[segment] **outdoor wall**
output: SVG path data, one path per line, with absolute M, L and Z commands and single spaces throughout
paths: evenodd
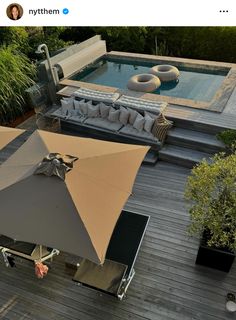
M 50 58 L 51 63 L 53 67 L 57 66 L 58 71 L 63 77 L 68 76 L 73 73 L 77 71 L 86 65 L 92 62 L 98 58 L 106 53 L 106 42 L 102 40 L 100 35 L 97 35 L 89 39 L 78 44 L 73 45 L 66 48 L 61 52 Z M 48 92 L 48 97 L 41 100 L 47 101 L 47 104 L 52 104 L 56 99 L 56 93 L 57 89 L 55 86 L 49 69 L 47 59 L 39 63 L 38 70 L 38 80 L 40 88 L 45 87 L 44 90 L 40 90 L 43 92 Z M 39 99 L 37 90 L 37 93 L 35 91 L 35 98 L 37 94 L 37 100 L 31 102 L 32 105 L 36 105 Z M 31 88 L 31 94 L 30 99 L 34 100 L 34 95 L 32 92 L 35 88 Z

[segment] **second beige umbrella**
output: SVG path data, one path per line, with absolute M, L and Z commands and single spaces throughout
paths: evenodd
M 18 136 L 24 132 L 24 130 L 11 128 L 9 127 L 0 126 L 0 150 L 13 140 Z

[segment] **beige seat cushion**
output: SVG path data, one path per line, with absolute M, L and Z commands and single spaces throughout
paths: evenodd
M 99 128 L 103 128 L 107 130 L 115 132 L 119 130 L 120 130 L 123 125 L 121 123 L 117 122 L 112 122 L 106 119 L 100 118 L 88 118 L 83 122 L 89 125 L 91 125 Z
M 139 131 L 132 126 L 134 125 L 127 124 L 127 125 L 121 128 L 119 132 L 119 133 L 124 134 L 128 136 L 132 136 L 136 138 L 141 138 L 147 140 L 147 142 L 154 143 L 152 142 L 157 142 L 159 141 L 156 137 L 155 138 L 151 132 L 147 132 L 143 130 L 141 131 Z
M 118 93 L 102 92 L 104 91 L 95 90 L 87 88 L 80 88 L 73 94 L 77 97 L 94 101 L 98 101 L 108 103 L 112 103 L 116 101 L 119 98 L 120 94 Z

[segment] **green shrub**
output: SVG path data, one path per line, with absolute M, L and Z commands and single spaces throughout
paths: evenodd
M 210 232 L 210 238 L 208 241 L 208 246 L 219 247 L 225 247 L 231 250 L 236 250 L 236 155 L 235 153 L 223 158 L 221 155 L 216 155 L 210 164 L 205 160 L 192 170 L 192 174 L 188 179 L 185 194 L 186 199 L 191 200 L 190 212 L 191 222 L 189 229 L 189 235 L 200 235 L 205 230 Z
M 18 48 L 23 52 L 26 54 L 28 49 L 28 41 L 29 35 L 25 27 L 1 27 L 0 30 L 0 44 L 1 46 L 4 45 L 6 46 L 13 45 Z
M 219 133 L 218 135 L 217 133 L 217 138 L 223 142 L 227 147 L 232 148 L 236 142 L 236 130 L 232 130 L 230 129 Z
M 14 46 L 4 46 L 0 48 L 0 124 L 6 124 L 15 119 L 19 115 L 24 113 L 27 108 L 26 102 L 25 89 L 34 84 L 34 80 L 36 73 L 36 68 L 25 55 L 16 50 Z

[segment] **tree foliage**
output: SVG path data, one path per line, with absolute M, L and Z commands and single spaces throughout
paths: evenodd
M 79 43 L 97 34 L 101 34 L 102 38 L 107 41 L 107 47 L 108 51 L 114 50 L 119 51 L 136 52 L 140 53 L 166 55 L 196 59 L 212 60 L 230 62 L 236 62 L 236 27 L 4 27 L 0 29 L 0 43 L 5 45 L 14 44 L 18 46 L 20 51 L 24 53 L 31 58 L 36 58 L 35 51 L 39 43 L 47 43 L 50 52 L 56 51 L 72 43 Z
M 28 49 L 27 49 L 23 52 L 27 54 L 29 58 L 33 59 L 37 59 L 39 57 L 38 56 L 35 52 L 39 44 L 45 43 L 48 47 L 49 51 L 50 52 L 52 56 L 56 51 L 66 47 L 70 45 L 74 42 L 70 41 L 65 41 L 61 39 L 61 35 L 65 29 L 65 27 L 30 27 L 26 28 L 29 36 L 28 43 Z M 26 50 L 28 50 L 28 54 L 27 52 Z
M 10 45 L 14 45 L 18 50 L 26 55 L 31 59 L 37 59 L 38 57 L 35 52 L 39 44 L 46 43 L 48 47 L 50 52 L 54 52 L 67 46 L 73 43 L 70 41 L 65 41 L 60 38 L 61 34 L 65 31 L 65 27 L 2 27 L 0 30 L 0 46 L 3 45 L 7 46 Z
M 162 28 L 163 35 L 160 38 L 160 42 L 162 42 L 164 38 L 170 51 L 173 56 L 190 58 L 197 59 L 211 60 L 215 61 L 236 62 L 235 49 L 236 51 L 236 27 L 168 27 L 166 28 Z
M 213 162 L 209 163 L 204 159 L 199 166 L 195 167 L 192 171 L 192 175 L 188 178 L 185 195 L 187 199 L 191 200 L 190 214 L 191 218 L 191 224 L 188 232 L 192 235 L 201 233 L 205 230 L 209 231 L 210 235 L 210 239 L 208 241 L 208 246 L 219 247 L 226 247 L 232 250 L 236 250 L 236 155 L 235 153 L 225 157 L 221 155 L 217 155 L 213 158 Z
M 1 27 L 0 30 L 0 43 L 1 47 L 3 45 L 7 46 L 9 45 L 13 45 L 17 47 L 22 51 L 28 46 L 28 41 L 29 35 L 25 27 Z
M 95 29 L 97 34 L 101 34 L 102 38 L 107 41 L 107 47 L 108 51 L 114 50 L 115 51 L 121 51 L 132 52 L 143 53 L 145 52 L 145 48 L 147 32 L 147 27 L 101 27 Z
M 96 34 L 101 34 L 103 39 L 106 40 L 108 50 L 134 52 L 150 54 L 166 55 L 180 57 L 217 61 L 231 62 L 236 63 L 236 58 L 235 54 L 236 50 L 236 27 L 86 27 L 74 27 L 70 28 L 65 28 L 60 37 L 66 41 L 70 40 L 77 43 L 83 41 Z

